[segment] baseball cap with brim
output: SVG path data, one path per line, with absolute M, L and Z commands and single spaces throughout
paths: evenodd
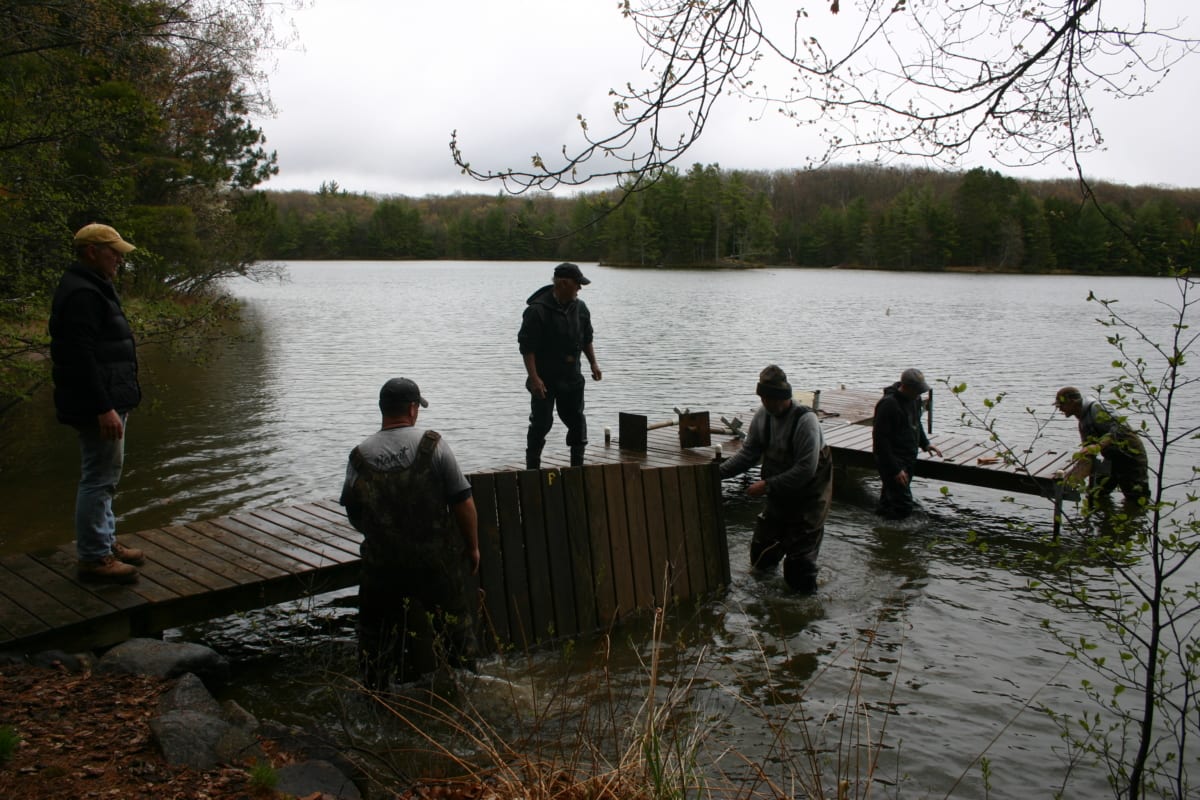
M 424 408 L 428 407 L 428 401 L 423 397 L 417 384 L 409 378 L 394 378 L 387 381 L 380 390 L 379 404 L 382 410 L 396 409 L 405 407 L 411 403 L 417 403 Z
M 913 387 L 922 393 L 930 391 L 930 386 L 926 381 L 921 370 L 914 368 L 910 368 L 903 371 L 901 378 L 901 383 L 905 385 Z
M 91 223 L 78 230 L 73 237 L 75 246 L 90 245 L 107 245 L 122 254 L 127 254 L 135 250 L 135 246 L 125 241 L 113 227 L 97 223 Z
M 569 278 L 575 280 L 581 285 L 587 285 L 591 281 L 585 277 L 578 266 L 573 263 L 565 262 L 558 265 L 554 271 L 554 278 Z
M 1058 390 L 1053 406 L 1061 408 L 1066 402 L 1082 400 L 1082 394 L 1078 388 L 1071 386 L 1065 386 Z

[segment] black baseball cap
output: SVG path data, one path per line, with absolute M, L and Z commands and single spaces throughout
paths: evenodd
M 401 377 L 388 380 L 382 387 L 380 391 L 379 404 L 383 412 L 402 410 L 414 401 L 424 408 L 428 407 L 428 401 L 423 397 L 417 384 L 410 379 Z
M 565 262 L 558 265 L 554 271 L 554 278 L 568 278 L 573 279 L 581 285 L 586 285 L 591 282 L 583 275 L 578 265 L 569 262 Z

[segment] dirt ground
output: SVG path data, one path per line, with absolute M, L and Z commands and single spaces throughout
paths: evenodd
M 0 764 L 0 797 L 45 800 L 81 800 L 87 798 L 114 798 L 118 800 L 230 800 L 271 796 L 271 792 L 257 792 L 251 787 L 248 766 L 200 772 L 166 764 L 150 741 L 149 724 L 167 682 L 144 676 L 69 673 L 52 669 L 21 666 L 0 666 L 0 725 L 14 729 L 21 741 L 10 760 Z M 264 741 L 264 748 L 277 768 L 287 761 Z
M 150 725 L 160 695 L 168 688 L 169 682 L 145 676 L 81 673 L 32 666 L 0 665 L 0 728 L 13 728 L 21 740 L 9 760 L 0 762 L 0 797 L 4 800 L 89 800 L 108 797 L 114 800 L 257 800 L 284 797 L 273 790 L 252 786 L 249 764 L 201 772 L 166 764 L 150 740 Z M 396 800 L 510 800 L 526 792 L 504 792 L 484 783 L 468 781 L 423 785 L 394 796 Z M 574 798 L 645 798 L 646 794 L 566 783 L 554 794 L 567 800 Z M 268 739 L 259 742 L 273 767 L 278 768 L 297 760 Z M 320 792 L 297 800 L 326 800 Z
M 150 724 L 159 698 L 170 682 L 145 676 L 86 674 L 30 666 L 0 665 L 0 726 L 14 729 L 21 741 L 10 759 L 0 763 L 0 798 L 7 800 L 90 800 L 97 797 L 115 800 L 253 800 L 282 797 L 273 791 L 251 785 L 250 764 L 201 772 L 166 764 L 150 740 Z M 417 787 L 397 796 L 397 800 L 500 800 L 493 789 L 477 783 Z M 296 760 L 268 739 L 259 743 L 276 769 Z M 298 800 L 325 800 L 319 793 Z

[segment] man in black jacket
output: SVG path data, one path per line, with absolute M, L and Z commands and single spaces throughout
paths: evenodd
M 884 389 L 884 395 L 876 404 L 873 425 L 873 451 L 881 483 L 881 492 L 876 512 L 889 519 L 904 519 L 914 511 L 915 504 L 911 491 L 911 481 L 919 450 L 940 456 L 941 451 L 930 443 L 921 425 L 921 396 L 931 390 L 920 370 L 911 367 L 903 372 L 899 381 Z
M 77 260 L 65 270 L 53 299 L 49 325 L 57 419 L 76 428 L 80 443 L 82 467 L 76 502 L 75 523 L 78 572 L 80 579 L 129 584 L 139 577 L 134 566 L 144 562 L 143 552 L 116 542 L 112 499 L 123 468 L 125 426 L 128 413 L 140 403 L 141 395 L 134 337 L 112 282 L 126 254 L 136 249 L 110 226 L 92 223 L 75 232 L 74 243 Z
M 593 332 L 589 308 L 577 297 L 581 286 L 591 283 L 574 263 L 563 263 L 554 268 L 553 283 L 539 289 L 529 297 L 518 336 L 519 347 L 527 374 L 526 386 L 531 395 L 531 410 L 527 435 L 526 465 L 527 469 L 538 469 L 546 437 L 552 426 L 555 407 L 567 430 L 566 442 L 570 450 L 570 465 L 582 466 L 587 442 L 587 430 L 584 409 L 585 380 L 581 372 L 581 355 L 587 358 L 593 380 L 598 381 L 603 377 L 593 349 Z

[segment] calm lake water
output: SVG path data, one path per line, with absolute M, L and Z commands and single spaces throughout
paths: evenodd
M 831 712 L 837 720 L 856 680 L 872 733 L 886 722 L 883 795 L 910 797 L 945 796 L 968 797 L 986 794 L 975 757 L 987 750 L 993 797 L 1046 797 L 1059 786 L 1064 769 L 1058 732 L 1042 714 L 1021 708 L 1034 697 L 1061 710 L 1084 710 L 1075 672 L 1040 625 L 1044 618 L 1086 632 L 1088 621 L 1065 619 L 1026 589 L 1031 575 L 1008 568 L 1008 555 L 1037 549 L 1025 526 L 1049 527 L 1050 507 L 1042 500 L 922 481 L 915 486 L 928 515 L 902 527 L 883 524 L 870 512 L 877 486 L 867 475 L 838 494 L 822 553 L 821 591 L 813 599 L 789 596 L 779 578 L 755 579 L 744 569 L 755 505 L 740 498 L 740 483 L 727 483 L 733 585 L 727 595 L 672 621 L 668 683 L 696 676 L 694 708 L 714 738 L 775 770 L 780 740 L 797 749 Z M 528 404 L 515 336 L 526 297 L 550 279 L 549 263 L 358 263 L 288 263 L 288 281 L 230 286 L 246 303 L 242 332 L 197 360 L 147 349 L 143 354 L 146 403 L 130 420 L 126 472 L 116 504 L 121 530 L 130 531 L 274 504 L 337 496 L 349 448 L 378 427 L 377 389 L 389 376 L 412 376 L 430 402 L 419 423 L 442 432 L 468 471 L 521 461 Z M 756 405 L 753 389 L 760 367 L 778 362 L 797 388 L 883 387 L 908 366 L 921 366 L 929 378 L 968 383 L 967 401 L 974 409 L 1001 392 L 1000 417 L 1012 443 L 1030 440 L 1037 427 L 1027 408 L 1046 420 L 1055 389 L 1066 382 L 1085 387 L 1111 380 L 1112 351 L 1088 294 L 1120 299 L 1120 308 L 1160 340 L 1168 336 L 1176 285 L 1168 280 L 783 270 L 707 271 L 621 270 L 583 264 L 604 381 L 589 384 L 587 398 L 592 447 L 623 410 L 669 420 L 674 407 L 745 414 Z M 238 678 L 230 694 L 261 716 L 296 722 L 337 716 L 320 689 L 324 670 L 344 669 L 354 628 L 345 593 L 281 613 L 275 610 L 175 633 L 207 642 L 236 658 Z M 68 542 L 78 455 L 70 430 L 55 424 L 49 391 L 1 419 L 0 554 Z M 534 654 L 508 677 L 543 693 L 580 691 L 591 683 L 563 676 L 596 673 L 592 642 L 570 650 Z M 635 624 L 614 641 L 609 674 L 620 691 L 639 698 L 650 631 Z M 945 431 L 960 425 L 960 409 L 947 391 L 935 384 L 935 427 Z M 1067 795 L 1084 798 L 1108 793 L 1101 772 L 1082 770 Z M 1043 432 L 1053 448 L 1076 444 L 1075 423 L 1058 417 Z M 1200 461 L 1194 444 L 1176 453 L 1175 470 Z M 1178 408 L 1195 422 L 1200 406 L 1193 395 Z M 547 447 L 564 449 L 562 423 L 556 423 Z M 516 737 L 519 721 L 507 713 L 496 724 Z M 375 741 L 391 735 L 360 723 L 358 734 Z M 992 544 L 986 552 L 966 539 L 973 530 Z

